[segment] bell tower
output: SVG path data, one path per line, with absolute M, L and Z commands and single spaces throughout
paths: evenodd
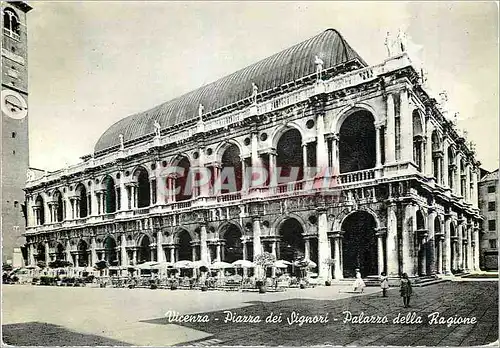
M 1 112 L 2 116 L 1 165 L 2 190 L 1 194 L 2 218 L 1 232 L 2 236 L 2 262 L 12 260 L 14 266 L 19 266 L 22 261 L 21 247 L 25 244 L 23 236 L 26 224 L 25 213 L 25 197 L 23 189 L 26 181 L 26 175 L 29 165 L 28 112 L 28 92 L 27 35 L 26 17 L 31 8 L 26 2 L 1 1 L 2 23 L 1 67 L 2 71 L 1 88 Z

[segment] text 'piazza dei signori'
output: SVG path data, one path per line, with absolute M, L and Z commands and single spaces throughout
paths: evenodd
M 479 270 L 479 235 L 480 221 L 477 192 L 479 164 L 471 147 L 449 118 L 445 107 L 430 96 L 421 70 L 415 65 L 403 39 L 399 37 L 389 49 L 389 59 L 369 67 L 336 30 L 329 29 L 316 36 L 196 90 L 141 113 L 124 118 L 105 131 L 95 145 L 93 154 L 85 157 L 83 163 L 53 172 L 31 171 L 26 187 L 28 223 L 26 233 L 28 264 L 58 260 L 71 261 L 74 266 L 92 266 L 102 259 L 121 267 L 149 261 L 203 260 L 207 262 L 249 260 L 266 250 L 280 259 L 292 261 L 300 255 L 315 262 L 321 279 L 352 277 L 357 267 L 364 276 L 377 275 L 384 271 L 393 278 L 405 272 L 411 276 L 446 275 L 459 270 L 468 271 Z M 327 259 L 335 259 L 334 267 L 330 270 Z

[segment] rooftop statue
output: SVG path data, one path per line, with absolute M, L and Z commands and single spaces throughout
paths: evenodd
M 200 120 L 201 121 L 202 121 L 202 117 L 204 109 L 204 107 L 200 102 L 198 109 L 198 116 Z
M 119 134 L 120 144 L 120 150 L 124 150 L 124 138 L 123 134 Z
M 323 60 L 316 55 L 314 61 L 315 66 L 316 64 L 316 70 L 317 78 L 318 82 L 321 78 L 321 75 L 323 68 L 324 63 Z
M 154 124 L 156 137 L 160 137 L 161 133 L 161 126 L 159 122 L 157 121 L 159 120 L 155 120 Z
M 254 83 L 252 81 L 252 99 L 254 104 L 258 103 L 257 102 L 258 86 Z

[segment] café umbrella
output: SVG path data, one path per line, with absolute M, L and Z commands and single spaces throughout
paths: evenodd
M 219 261 L 215 261 L 211 266 L 212 269 L 220 269 L 233 268 L 234 266 L 226 262 Z
M 174 267 L 177 268 L 190 269 L 194 268 L 194 264 L 192 261 L 186 260 L 181 260 L 174 263 Z
M 245 268 L 251 268 L 255 267 L 254 263 L 248 260 L 237 260 L 232 263 L 232 266 L 236 267 Z

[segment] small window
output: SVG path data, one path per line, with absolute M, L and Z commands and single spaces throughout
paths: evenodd
M 488 202 L 488 211 L 495 211 L 496 207 L 496 202 L 492 201 L 494 202 Z
M 16 151 L 14 150 L 12 152 L 14 156 L 16 153 Z
M 495 239 L 490 239 L 489 242 L 489 247 L 492 249 L 496 249 L 497 247 L 497 240 Z
M 488 193 L 495 193 L 496 189 L 496 187 L 494 186 L 488 186 Z
M 496 229 L 496 220 L 489 220 L 488 223 L 488 230 L 491 231 L 495 231 Z
M 16 132 L 12 132 L 11 136 L 12 138 L 16 138 Z

